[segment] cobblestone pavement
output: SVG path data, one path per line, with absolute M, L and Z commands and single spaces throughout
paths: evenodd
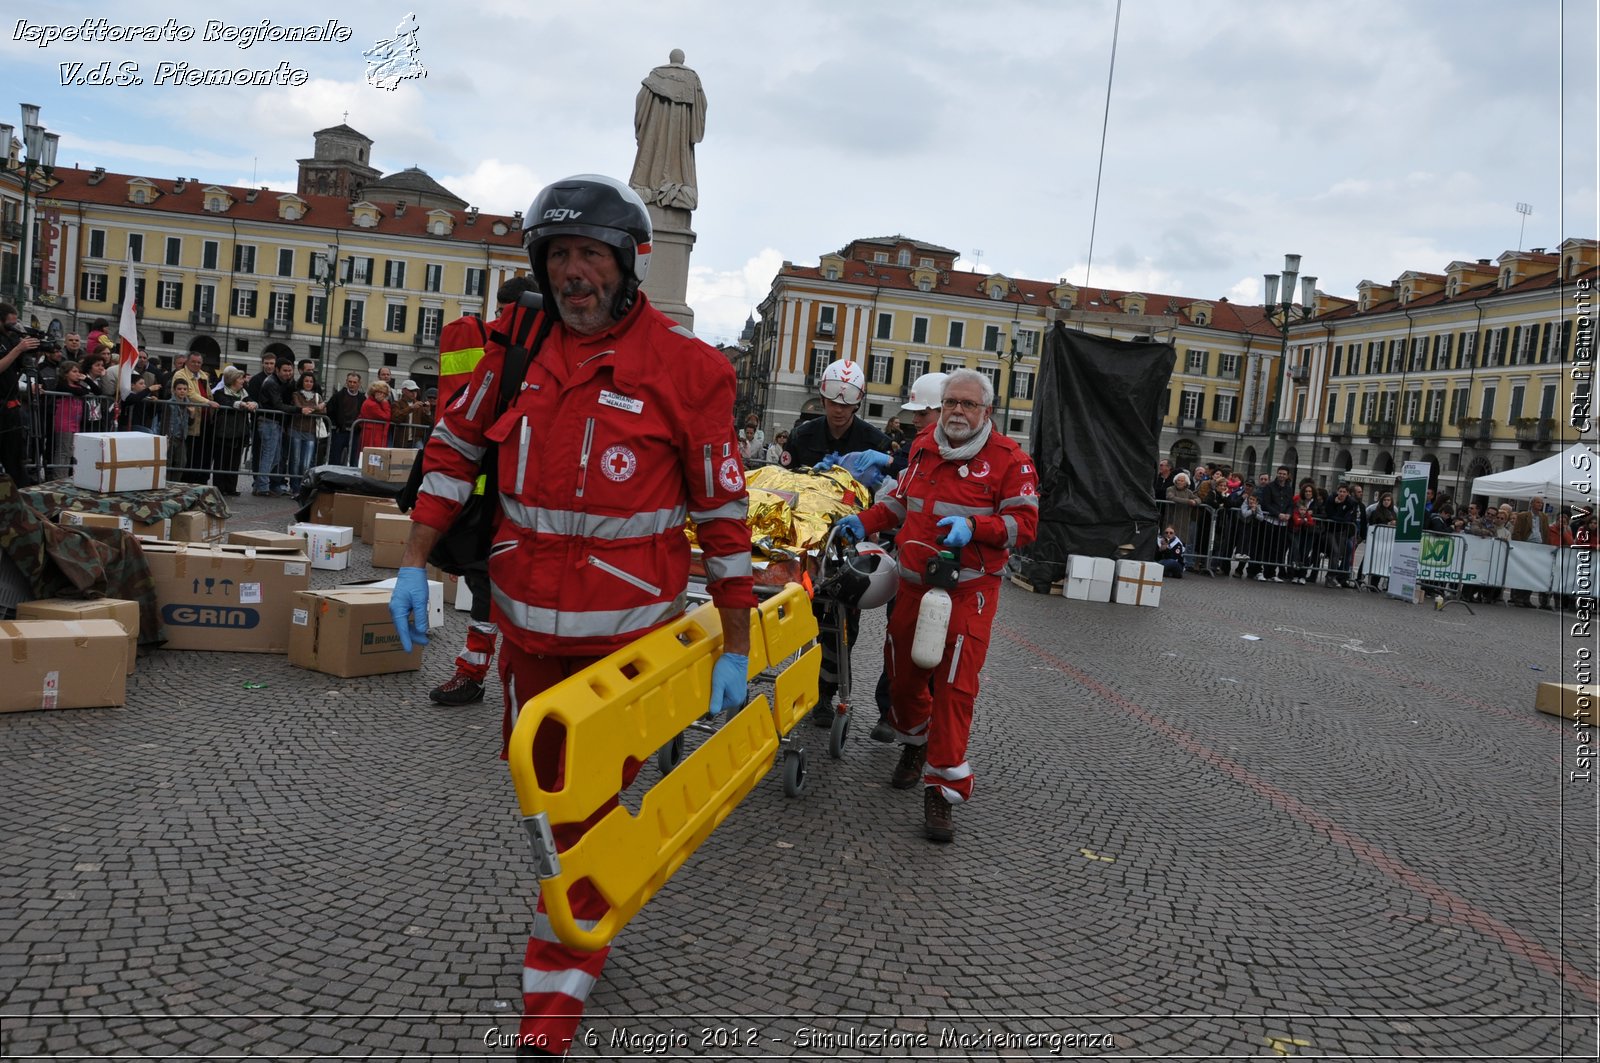
M 887 786 L 896 749 L 867 741 L 861 722 L 839 761 L 811 731 L 811 791 L 790 801 L 772 773 L 621 935 L 573 1054 L 609 1058 L 1310 1058 L 1550 1058 L 1596 1054 L 1596 788 L 1566 781 L 1579 753 L 1559 722 L 1532 710 L 1535 683 L 1559 677 L 1578 653 L 1569 617 L 1500 607 L 1422 609 L 1350 591 L 1194 578 L 1166 585 L 1160 610 L 1092 605 L 1005 588 L 972 737 L 977 799 L 956 813 L 957 842 L 942 848 L 922 840 L 920 794 Z M 0 716 L 5 798 L 0 814 L 0 1047 L 8 1058 L 469 1058 L 508 1055 L 535 881 L 498 748 L 498 704 L 437 709 L 424 692 L 447 675 L 466 615 L 451 611 L 421 673 L 346 681 L 290 668 L 281 656 L 171 652 L 142 660 L 125 709 Z M 290 515 L 283 503 L 246 498 L 234 527 L 280 527 Z M 869 615 L 856 663 L 869 689 L 883 619 Z M 368 575 L 363 546 L 350 573 L 315 573 L 318 587 Z

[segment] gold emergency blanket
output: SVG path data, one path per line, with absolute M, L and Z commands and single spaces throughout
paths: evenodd
M 746 481 L 749 497 L 748 517 L 754 553 L 759 556 L 784 557 L 820 546 L 835 518 L 860 512 L 871 503 L 871 496 L 845 469 L 835 468 L 825 472 L 789 470 L 769 464 L 750 471 Z M 685 527 L 693 546 L 697 546 L 692 519 Z

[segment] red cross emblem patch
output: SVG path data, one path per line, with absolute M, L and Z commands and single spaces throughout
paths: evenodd
M 604 450 L 600 462 L 601 470 L 608 479 L 619 483 L 629 479 L 637 469 L 637 457 L 631 449 L 622 445 L 614 445 Z
M 744 481 L 741 464 L 737 458 L 729 457 L 723 461 L 719 469 L 719 482 L 724 489 L 733 493 L 743 487 Z

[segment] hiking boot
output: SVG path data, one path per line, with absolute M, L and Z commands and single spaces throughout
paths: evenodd
M 924 831 L 927 838 L 932 841 L 946 843 L 953 841 L 954 833 L 950 804 L 944 797 L 940 789 L 936 787 L 927 787 L 925 791 L 924 814 Z
M 483 701 L 484 689 L 482 682 L 462 672 L 457 672 L 451 679 L 430 691 L 428 695 L 431 701 L 439 705 L 452 706 L 464 705 Z
M 882 743 L 889 743 L 894 740 L 895 732 L 886 717 L 880 717 L 870 733 L 870 739 Z
M 891 786 L 896 789 L 907 789 L 917 784 L 922 778 L 926 752 L 926 745 L 903 745 L 899 761 L 891 776 Z

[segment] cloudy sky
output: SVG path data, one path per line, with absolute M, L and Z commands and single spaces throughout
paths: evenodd
M 1094 205 L 1116 0 L 931 0 L 915 5 L 837 0 L 625 2 L 618 0 L 221 4 L 211 6 L 230 27 L 319 24 L 337 8 L 348 43 L 205 43 L 206 17 L 173 4 L 127 3 L 21 5 L 0 26 L 0 120 L 16 124 L 16 102 L 40 103 L 45 126 L 62 135 L 59 164 L 291 189 L 314 130 L 345 121 L 375 140 L 373 163 L 386 172 L 417 165 L 486 212 L 524 209 L 541 183 L 578 171 L 628 175 L 633 159 L 632 105 L 641 78 L 676 46 L 701 76 L 709 102 L 706 139 L 697 149 L 700 195 L 689 297 L 703 338 L 733 339 L 784 259 L 808 265 L 856 237 L 901 233 L 962 251 L 965 267 L 1168 294 L 1259 302 L 1262 276 L 1296 251 L 1323 291 L 1352 296 L 1361 278 L 1389 281 L 1407 269 L 1440 272 L 1448 262 L 1597 235 L 1597 32 L 1595 0 L 1272 3 L 1249 0 L 1126 0 L 1120 17 L 1097 223 Z M 387 38 L 414 11 L 426 76 L 390 91 L 368 85 L 362 51 Z M 178 87 L 153 84 L 158 63 L 305 70 L 301 87 Z M 103 18 L 113 26 L 174 23 L 195 30 L 192 42 L 36 42 L 32 27 Z M 62 85 L 62 64 L 138 63 L 142 86 Z

